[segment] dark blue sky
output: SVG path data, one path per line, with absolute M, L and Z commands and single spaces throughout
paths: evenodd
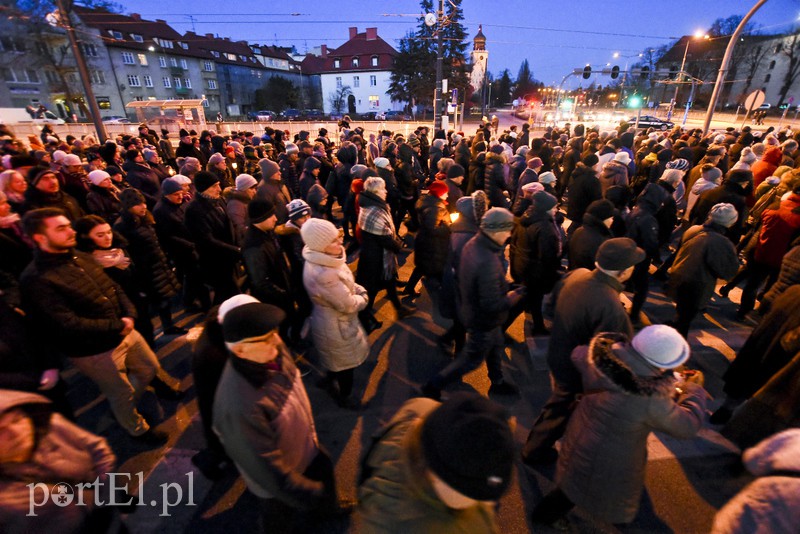
M 510 0 L 503 2 L 492 0 L 463 0 L 464 24 L 472 38 L 482 23 L 490 55 L 489 70 L 496 75 L 507 67 L 515 77 L 522 61 L 527 58 L 536 78 L 548 84 L 558 83 L 565 74 L 588 63 L 599 66 L 611 61 L 624 67 L 624 55 L 632 56 L 646 48 L 668 43 L 674 38 L 708 28 L 715 18 L 737 14 L 743 15 L 755 4 L 755 0 L 570 0 L 552 1 Z M 148 19 L 163 18 L 181 33 L 192 29 L 191 14 L 197 33 L 212 33 L 262 44 L 295 45 L 300 52 L 325 43 L 334 48 L 347 39 L 348 27 L 357 26 L 361 32 L 367 26 L 377 26 L 379 35 L 396 48 L 401 37 L 416 25 L 415 14 L 419 13 L 419 2 L 415 0 L 357 0 L 274 2 L 199 0 L 117 0 L 128 13 L 137 12 Z M 767 33 L 787 31 L 800 17 L 800 0 L 769 0 L 756 14 L 752 21 Z M 613 60 L 614 51 L 622 55 L 623 59 Z

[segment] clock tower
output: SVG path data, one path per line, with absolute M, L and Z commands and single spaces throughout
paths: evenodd
M 488 57 L 488 53 L 485 46 L 486 42 L 486 38 L 482 32 L 482 25 L 479 25 L 479 29 L 473 41 L 473 49 L 471 53 L 471 60 L 472 68 L 470 78 L 470 84 L 474 92 L 480 91 L 486 76 Z

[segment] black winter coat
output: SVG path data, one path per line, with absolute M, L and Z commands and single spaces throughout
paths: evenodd
M 468 182 L 466 192 L 468 195 L 477 190 L 485 190 L 485 182 L 484 177 L 486 156 L 487 152 L 480 152 L 470 161 L 468 169 Z
M 603 222 L 590 214 L 585 214 L 582 226 L 571 236 L 568 244 L 569 250 L 569 270 L 573 270 L 579 268 L 585 268 L 592 271 L 595 267 L 595 261 L 596 253 L 602 243 L 613 237 L 611 231 Z
M 292 306 L 291 285 L 291 275 L 287 261 L 280 247 L 275 232 L 265 232 L 252 226 L 247 229 L 242 249 L 242 253 L 252 295 L 262 302 L 274 305 L 285 310 Z
M 726 181 L 722 186 L 703 192 L 698 198 L 689 215 L 689 220 L 692 225 L 704 224 L 712 207 L 719 203 L 730 203 L 736 208 L 738 215 L 738 219 L 728 230 L 726 235 L 730 238 L 733 243 L 737 244 L 742 234 L 744 223 L 747 219 L 747 214 L 746 193 L 739 185 Z
M 278 224 L 284 224 L 288 219 L 288 210 L 286 207 L 291 200 L 291 195 L 286 187 L 278 180 L 273 179 L 263 180 L 258 186 L 256 196 L 257 198 L 269 200 L 274 206 Z
M 220 277 L 229 277 L 235 266 L 240 259 L 240 252 L 233 227 L 228 218 L 221 200 L 213 200 L 205 198 L 202 194 L 198 194 L 189 204 L 186 210 L 185 223 L 192 237 L 199 255 L 199 264 L 207 279 L 213 281 Z
M 602 198 L 601 185 L 593 169 L 579 162 L 576 167 L 570 179 L 568 192 L 567 217 L 571 220 L 573 224 L 582 224 L 583 217 L 589 205 L 593 202 Z
M 101 217 L 112 226 L 120 216 L 121 206 L 118 196 L 114 190 L 92 185 L 87 196 L 87 204 L 89 213 L 97 215 Z
M 185 265 L 191 261 L 198 261 L 192 236 L 185 224 L 185 214 L 187 203 L 176 204 L 163 197 L 155 206 L 153 213 L 156 224 L 156 232 L 160 243 L 167 256 L 177 265 Z
M 205 167 L 208 159 L 206 155 L 199 149 L 192 144 L 188 144 L 180 142 L 178 147 L 175 151 L 175 158 L 193 157 L 199 160 L 202 166 Z
M 33 209 L 46 208 L 58 208 L 63 210 L 68 218 L 72 221 L 79 219 L 84 215 L 84 211 L 76 200 L 68 194 L 61 191 L 52 194 L 43 192 L 32 186 L 26 190 L 25 195 L 24 213 Z
M 0 228 L 0 270 L 11 275 L 16 280 L 31 261 L 33 256 L 31 249 L 23 239 L 23 234 L 19 222 L 8 228 Z
M 136 318 L 136 311 L 120 286 L 113 281 L 93 258 L 83 253 L 74 251 L 62 255 L 36 251 L 34 261 L 23 272 L 20 280 L 23 308 L 41 333 L 45 333 L 44 341 L 50 351 L 72 357 L 95 355 L 113 349 L 122 341 L 123 317 Z
M 660 259 L 658 235 L 658 222 L 655 215 L 666 197 L 666 192 L 658 184 L 649 184 L 637 200 L 636 206 L 632 212 L 627 222 L 627 236 L 635 241 L 637 245 L 643 249 L 647 255 L 647 262 Z
M 500 155 L 492 153 L 487 153 L 485 160 L 484 180 L 485 190 L 491 207 L 499 207 L 508 209 L 510 205 L 509 199 L 504 194 L 507 190 L 505 179 L 505 159 Z
M 296 164 L 290 160 L 289 156 L 284 153 L 279 156 L 278 161 L 283 182 L 287 187 L 292 198 L 302 198 L 299 181 L 299 177 Z
M 114 226 L 114 230 L 124 237 L 128 242 L 127 250 L 136 267 L 137 284 L 148 296 L 151 300 L 156 302 L 169 299 L 176 295 L 180 288 L 178 281 L 161 247 L 153 224 L 124 211 L 120 218 Z
M 508 297 L 509 286 L 506 280 L 504 264 L 501 257 L 505 247 L 496 243 L 483 232 L 479 232 L 464 247 L 457 272 L 460 304 L 459 315 L 462 322 L 467 329 L 474 329 L 482 331 L 488 331 L 501 326 L 506 320 L 511 303 Z
M 659 209 L 656 214 L 656 218 L 659 226 L 659 245 L 662 246 L 669 244 L 673 232 L 678 221 L 677 212 L 677 206 L 673 195 L 675 188 L 664 180 L 660 180 L 656 183 L 665 190 L 667 195 L 664 199 L 663 205 Z
M 421 198 L 417 204 L 417 211 L 420 227 L 414 243 L 415 255 L 415 266 L 419 269 L 423 276 L 441 278 L 446 263 L 448 247 L 450 237 L 449 216 L 444 202 L 437 197 L 429 194 Z
M 545 212 L 541 212 L 531 208 L 521 218 L 513 233 L 510 253 L 511 275 L 515 282 L 525 285 L 530 291 L 545 294 L 550 292 L 560 276 L 560 265 L 561 237 L 552 216 Z
M 137 189 L 145 196 L 149 210 L 153 209 L 160 196 L 160 183 L 157 175 L 148 165 L 129 161 L 123 165 L 123 169 L 126 173 L 126 181 L 133 187 Z
M 396 273 L 387 278 L 384 274 L 384 267 L 383 263 L 384 251 L 387 250 L 396 254 L 402 250 L 402 243 L 396 236 L 386 235 L 377 235 L 361 230 L 361 244 L 356 275 L 356 282 L 366 288 L 368 292 L 373 293 L 385 288 L 390 283 L 395 284 Z M 359 194 L 359 203 L 362 209 L 369 206 L 378 206 L 388 211 L 388 206 L 385 202 L 367 192 Z

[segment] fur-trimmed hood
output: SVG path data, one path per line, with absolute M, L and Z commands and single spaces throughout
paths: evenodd
M 607 332 L 596 335 L 589 344 L 587 364 L 595 369 L 598 375 L 596 384 L 585 383 L 585 389 L 617 389 L 626 394 L 647 397 L 670 394 L 674 387 L 675 379 L 670 371 L 662 372 L 645 363 L 628 343 L 627 337 L 621 334 Z

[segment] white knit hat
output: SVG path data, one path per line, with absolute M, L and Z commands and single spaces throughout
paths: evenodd
M 633 337 L 631 344 L 635 351 L 645 360 L 653 366 L 664 369 L 671 369 L 679 366 L 686 362 L 690 355 L 690 349 L 688 343 L 678 331 L 668 325 L 651 325 L 643 329 Z
M 252 176 L 250 174 L 242 173 L 236 178 L 235 183 L 235 187 L 236 191 L 242 192 L 247 190 L 257 185 L 258 181 Z
M 339 232 L 333 223 L 323 219 L 313 218 L 307 221 L 300 229 L 301 236 L 306 246 L 310 249 L 321 253 L 325 248 L 338 238 Z
M 80 157 L 74 154 L 66 154 L 61 161 L 64 166 L 68 166 L 81 165 L 82 163 Z
M 383 157 L 379 157 L 374 159 L 374 165 L 378 168 L 385 168 L 389 167 L 390 163 L 390 159 Z
M 544 184 L 548 184 L 553 183 L 557 181 L 555 174 L 549 171 L 546 171 L 539 176 L 539 182 L 543 183 Z
M 738 213 L 735 207 L 729 203 L 718 203 L 711 208 L 708 216 L 713 222 L 721 225 L 727 228 L 731 227 L 738 219 Z
M 260 301 L 251 295 L 239 294 L 228 299 L 221 303 L 218 309 L 217 320 L 219 324 L 223 323 L 226 314 L 232 310 L 240 306 L 251 303 L 259 303 Z
M 192 180 L 188 177 L 184 175 L 180 174 L 176 174 L 175 176 L 171 177 L 174 180 L 183 185 L 184 184 L 191 184 Z
M 225 156 L 218 152 L 211 155 L 208 160 L 208 163 L 213 165 L 221 162 L 225 161 Z
M 59 150 L 57 150 L 52 153 L 52 161 L 57 163 L 61 161 L 67 155 L 65 151 Z
M 97 186 L 101 183 L 106 179 L 110 179 L 110 175 L 106 171 L 98 169 L 88 173 L 88 178 L 93 184 Z

